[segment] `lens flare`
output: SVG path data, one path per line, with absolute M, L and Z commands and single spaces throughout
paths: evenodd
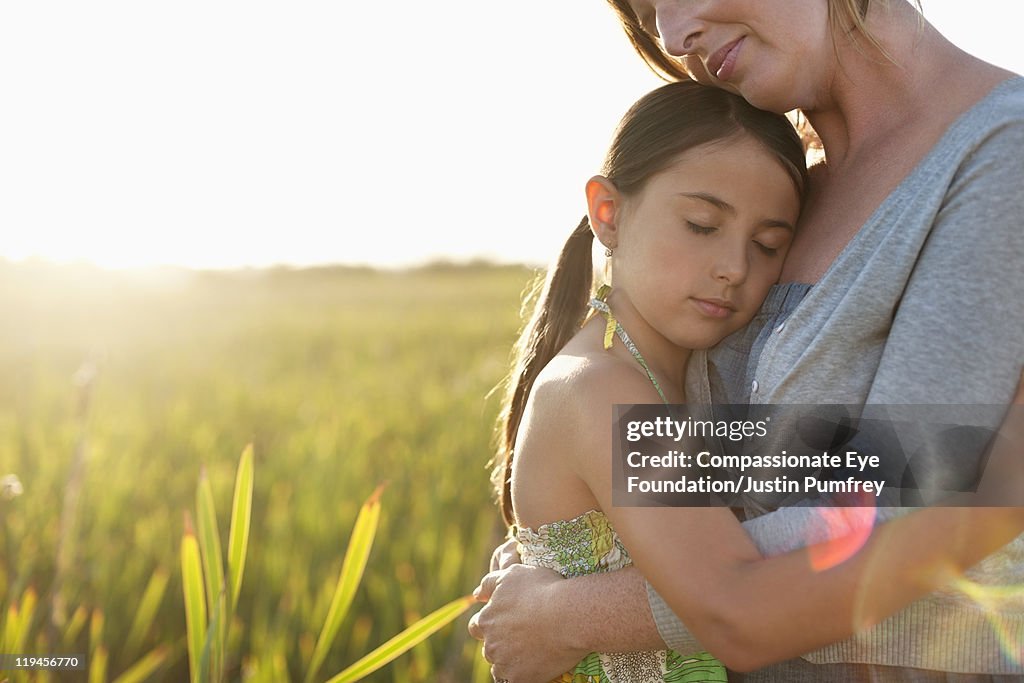
M 823 507 L 815 509 L 825 529 L 829 540 L 809 546 L 809 555 L 812 568 L 816 571 L 824 571 L 836 566 L 849 558 L 864 546 L 870 536 L 876 520 L 876 508 L 869 504 L 874 496 L 870 494 L 863 494 L 858 496 L 859 507 Z
M 1024 643 L 1017 640 L 1010 625 L 1000 615 L 1006 610 L 1002 609 L 1009 604 L 1019 606 L 1024 603 L 1024 584 L 1006 585 L 983 585 L 964 577 L 958 577 L 952 583 L 952 587 L 972 600 L 984 613 L 998 639 L 1005 657 L 1016 664 L 1024 664 Z

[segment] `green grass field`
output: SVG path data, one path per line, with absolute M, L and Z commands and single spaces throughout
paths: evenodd
M 0 476 L 16 474 L 24 493 L 0 502 L 0 619 L 9 624 L 37 596 L 23 643 L 25 654 L 106 654 L 109 681 L 156 648 L 167 655 L 149 681 L 184 681 L 188 676 L 179 552 L 185 510 L 194 510 L 196 485 L 204 467 L 212 485 L 224 544 L 238 456 L 248 442 L 255 447 L 255 487 L 248 561 L 229 647 L 228 678 L 234 680 L 301 680 L 332 595 L 358 507 L 379 483 L 387 482 L 377 539 L 352 608 L 320 673 L 324 681 L 413 620 L 473 589 L 500 531 L 486 473 L 498 397 L 487 394 L 502 378 L 518 326 L 520 298 L 535 272 L 518 267 L 441 266 L 398 272 L 335 268 L 192 274 L 172 273 L 146 278 L 79 267 L 0 264 Z M 479 662 L 479 645 L 465 633 L 466 615 L 367 680 L 396 682 L 489 680 Z M 155 616 L 143 629 L 134 624 L 154 572 Z M 78 680 L 55 674 L 38 680 Z

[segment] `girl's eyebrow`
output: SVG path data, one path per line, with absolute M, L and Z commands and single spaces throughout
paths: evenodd
M 679 192 L 679 196 L 701 200 L 711 204 L 717 208 L 728 212 L 734 214 L 736 213 L 735 207 L 718 197 L 709 193 L 699 192 Z
M 764 227 L 774 227 L 783 228 L 795 233 L 795 227 L 787 221 L 780 219 L 767 219 L 761 222 Z
M 722 199 L 714 195 L 703 192 L 679 192 L 679 196 L 700 200 L 706 202 L 723 211 L 735 215 L 737 212 L 734 206 Z M 777 227 L 786 229 L 795 233 L 795 227 L 789 222 L 782 219 L 774 218 L 770 218 L 761 221 L 761 225 L 768 227 Z

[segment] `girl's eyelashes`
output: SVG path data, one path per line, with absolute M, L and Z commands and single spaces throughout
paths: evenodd
M 710 234 L 714 232 L 717 228 L 702 225 L 687 221 L 686 224 L 689 230 L 695 234 L 704 235 Z
M 709 235 L 716 232 L 719 229 L 716 227 L 703 225 L 689 221 L 685 221 L 687 228 L 695 234 L 702 235 Z M 778 254 L 780 249 L 783 245 L 772 247 L 756 240 L 752 240 L 758 249 L 764 254 L 770 256 L 774 256 Z

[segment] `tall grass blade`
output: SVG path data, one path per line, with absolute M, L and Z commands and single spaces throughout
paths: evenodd
M 88 611 L 84 606 L 80 605 L 75 611 L 64 630 L 62 641 L 65 648 L 70 648 L 73 643 L 77 640 L 78 636 L 83 628 L 88 617 Z
M 95 608 L 92 612 L 89 627 L 89 649 L 90 655 L 94 655 L 99 648 L 103 647 L 105 620 L 104 612 L 99 608 Z
M 106 683 L 107 679 L 108 651 L 104 645 L 98 645 L 92 654 L 89 664 L 88 683 Z
M 11 611 L 8 612 L 8 621 L 5 631 L 5 639 L 7 646 L 11 648 L 3 651 L 13 653 L 22 653 L 26 651 L 26 644 L 37 601 L 36 591 L 33 587 L 29 587 L 24 592 L 17 608 L 12 605 Z
M 201 474 L 196 494 L 197 532 L 204 572 L 207 605 L 214 605 L 224 585 L 223 558 L 220 543 L 212 489 L 209 479 L 204 468 Z
M 212 489 L 204 467 L 197 489 L 197 532 L 203 567 L 207 605 L 210 610 L 216 609 L 219 617 L 217 628 L 209 627 L 207 636 L 211 641 L 209 646 L 214 680 L 219 680 L 224 651 L 224 614 L 217 608 L 225 587 L 223 561 Z
M 12 653 L 17 652 L 15 641 L 19 627 L 18 608 L 16 604 L 10 604 L 7 610 L 2 641 L 3 652 Z
M 197 667 L 198 672 L 195 683 L 204 683 L 208 681 L 221 682 L 222 674 L 220 667 L 221 660 L 219 659 L 221 655 L 217 650 L 218 645 L 216 641 L 222 630 L 222 622 L 225 609 L 225 597 L 222 592 L 213 608 L 206 636 Z
M 34 587 L 30 587 L 24 592 L 21 603 L 21 612 L 19 630 L 19 652 L 25 651 L 23 648 L 28 641 L 28 637 L 38 600 L 36 591 Z
M 228 569 L 232 610 L 237 603 L 243 576 L 251 519 L 251 511 L 254 481 L 253 447 L 250 443 L 242 452 L 236 477 L 228 544 Z
M 329 680 L 328 683 L 352 683 L 361 679 L 392 661 L 461 615 L 475 602 L 473 596 L 464 596 L 451 602 L 416 622 L 400 633 Z
M 377 529 L 381 509 L 380 498 L 385 485 L 381 484 L 363 504 L 358 515 L 348 546 L 333 598 L 323 627 L 316 643 L 305 680 L 306 683 L 311 683 L 321 666 L 353 599 L 365 568 Z
M 131 658 L 137 653 L 146 635 L 151 627 L 163 597 L 169 578 L 168 572 L 159 567 L 152 575 L 144 591 L 132 622 L 122 655 L 127 658 Z
M 181 547 L 182 579 L 185 608 L 187 639 L 191 681 L 196 682 L 200 677 L 199 663 L 200 655 L 206 640 L 206 629 L 207 617 L 199 546 L 194 533 L 190 517 L 186 511 L 185 516 L 185 532 L 183 536 Z
M 157 647 L 146 655 L 116 678 L 113 683 L 141 683 L 147 679 L 167 660 L 170 650 L 165 644 Z

